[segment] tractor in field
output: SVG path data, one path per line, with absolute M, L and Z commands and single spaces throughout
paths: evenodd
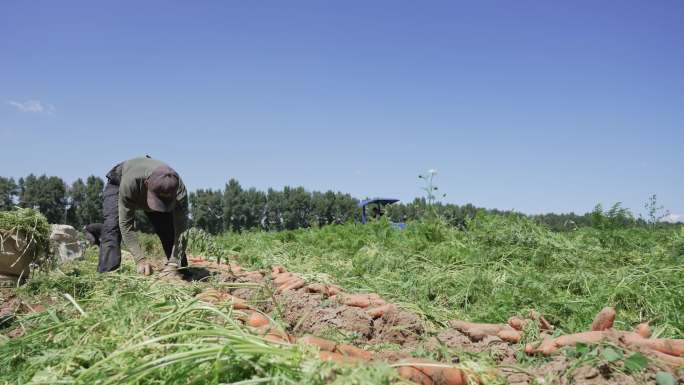
M 362 212 L 361 221 L 364 225 L 370 220 L 376 220 L 382 218 L 385 214 L 384 208 L 399 201 L 398 199 L 390 198 L 373 198 L 360 201 L 358 205 Z M 392 226 L 399 229 L 403 229 L 405 227 L 405 223 L 391 222 Z

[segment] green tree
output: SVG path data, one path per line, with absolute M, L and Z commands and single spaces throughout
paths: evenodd
M 65 212 L 67 200 L 66 185 L 61 178 L 54 176 L 48 177 L 44 175 L 37 177 L 32 173 L 24 179 L 20 179 L 20 206 L 25 207 L 38 209 L 47 218 L 50 223 L 63 223 L 65 219 Z
M 223 195 L 220 190 L 216 191 L 209 189 L 206 190 L 200 189 L 195 192 L 190 193 L 189 198 L 191 215 L 194 225 L 212 234 L 216 234 L 221 233 L 224 229 L 223 217 L 224 213 L 223 208 Z
M 103 197 L 104 183 L 103 179 L 94 175 L 92 175 L 87 178 L 86 183 L 85 198 L 78 211 L 78 215 L 83 225 L 90 223 L 102 222 L 103 220 L 102 208 L 103 204 Z
M 75 227 L 78 229 L 84 225 L 82 220 L 79 215 L 79 209 L 83 204 L 86 199 L 86 185 L 80 177 L 77 180 L 73 182 L 68 192 L 68 200 L 67 204 L 68 206 L 66 223 Z
M 658 204 L 656 194 L 652 194 L 644 205 L 645 210 L 646 208 L 647 216 L 646 221 L 650 227 L 655 228 L 659 222 L 670 214 L 668 210 L 665 210 L 664 206 Z
M 264 226 L 267 230 L 280 230 L 284 229 L 283 223 L 284 197 L 283 192 L 269 188 L 266 197 L 266 206 L 264 212 L 265 217 Z
M 17 185 L 13 178 L 0 177 L 0 211 L 4 211 L 9 210 L 14 206 L 16 197 L 17 197 L 19 190 Z
M 264 214 L 266 206 L 266 194 L 261 191 L 259 191 L 252 187 L 244 192 L 243 196 L 240 216 L 243 220 L 243 228 L 250 229 L 259 228 L 264 220 Z
M 242 230 L 242 225 L 240 216 L 241 210 L 243 189 L 237 180 L 231 178 L 225 187 L 223 194 L 223 219 L 224 229 L 238 232 Z

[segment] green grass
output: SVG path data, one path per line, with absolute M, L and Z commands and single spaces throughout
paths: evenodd
M 388 383 L 396 374 L 386 365 L 362 366 L 354 368 L 337 368 L 333 364 L 320 362 L 311 351 L 298 347 L 281 347 L 269 344 L 248 332 L 232 317 L 230 308 L 212 306 L 196 302 L 192 296 L 201 289 L 200 284 L 180 285 L 132 274 L 132 266 L 126 264 L 119 273 L 95 274 L 96 259 L 91 252 L 88 260 L 70 265 L 47 275 L 40 275 L 18 291 L 18 295 L 34 306 L 36 302 L 46 303 L 47 311 L 16 317 L 13 324 L 0 326 L 0 334 L 18 327 L 27 330 L 22 337 L 11 339 L 0 335 L 0 384 L 259 384 L 330 383 L 331 379 L 339 383 Z
M 365 225 L 351 224 L 273 233 L 252 232 L 191 240 L 192 252 L 232 254 L 245 266 L 264 267 L 281 264 L 311 280 L 339 283 L 349 291 L 374 291 L 421 314 L 437 325 L 456 318 L 487 322 L 504 322 L 509 316 L 537 309 L 565 332 L 586 330 L 593 317 L 603 306 L 612 305 L 618 309 L 617 328 L 628 329 L 640 321 L 651 320 L 658 335 L 682 338 L 684 334 L 684 254 L 684 233 L 682 229 L 656 229 L 598 230 L 587 228 L 568 233 L 555 233 L 525 218 L 482 215 L 469 223 L 467 232 L 457 230 L 437 221 L 410 223 L 405 231 L 394 230 L 386 221 Z M 230 308 L 199 304 L 192 297 L 207 284 L 180 285 L 134 274 L 132 262 L 127 260 L 119 273 L 96 274 L 96 254 L 91 249 L 86 260 L 67 265 L 48 274 L 39 274 L 17 292 L 28 304 L 45 303 L 48 310 L 19 316 L 10 324 L 5 321 L 0 326 L 0 384 L 253 384 L 264 383 L 287 384 L 390 384 L 396 373 L 386 364 L 342 368 L 318 361 L 312 353 L 300 347 L 275 347 L 246 332 L 232 317 Z M 148 253 L 159 253 L 159 242 L 148 235 L 142 239 Z M 4 335 L 18 328 L 26 329 L 23 337 L 11 339 Z M 478 365 L 480 358 L 471 358 L 463 365 Z
M 306 273 L 310 278 L 337 282 L 350 289 L 376 292 L 423 314 L 437 324 L 455 318 L 486 322 L 501 322 L 513 315 L 526 314 L 529 309 L 537 309 L 565 332 L 586 331 L 596 313 L 604 306 L 615 306 L 618 312 L 616 328 L 628 329 L 642 321 L 650 320 L 659 334 L 680 338 L 684 336 L 684 257 L 680 254 L 684 235 L 680 229 L 647 229 L 599 230 L 588 228 L 566 233 L 555 233 L 529 219 L 514 216 L 480 215 L 469 223 L 467 232 L 456 230 L 438 221 L 410 223 L 405 231 L 397 231 L 384 221 L 367 225 L 351 224 L 273 233 L 257 232 L 223 235 L 216 241 L 224 248 L 239 256 L 245 264 L 260 267 L 281 264 L 294 271 Z

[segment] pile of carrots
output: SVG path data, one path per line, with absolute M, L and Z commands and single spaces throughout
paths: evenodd
M 519 343 L 523 336 L 523 330 L 530 323 L 537 323 L 540 330 L 546 332 L 553 330 L 553 327 L 545 318 L 535 311 L 530 311 L 528 318 L 513 317 L 509 318 L 506 324 L 473 323 L 464 321 L 456 320 L 450 321 L 450 326 L 469 337 L 474 342 L 480 341 L 487 336 L 494 336 L 498 337 L 502 340 L 511 343 Z
M 542 316 L 532 310 L 528 318 L 511 317 L 506 324 L 473 323 L 456 320 L 450 322 L 451 326 L 469 337 L 472 341 L 479 341 L 488 336 L 495 336 L 509 343 L 517 343 L 521 341 L 524 329 L 529 322 L 537 322 L 543 338 L 540 342 L 527 344 L 523 350 L 528 354 L 537 354 L 550 355 L 558 351 L 561 347 L 573 346 L 579 343 L 588 344 L 598 344 L 602 342 L 612 342 L 634 350 L 638 350 L 651 355 L 667 364 L 675 366 L 684 366 L 684 339 L 651 339 L 651 330 L 648 322 L 637 325 L 633 332 L 612 330 L 616 314 L 615 309 L 611 307 L 605 307 L 596 316 L 592 323 L 591 331 L 559 336 L 555 338 L 551 337 L 553 326 Z
M 614 308 L 606 307 L 597 314 L 591 326 L 591 331 L 560 336 L 555 338 L 547 337 L 537 344 L 527 344 L 524 351 L 529 354 L 539 353 L 550 356 L 560 348 L 566 346 L 573 346 L 579 343 L 588 344 L 597 344 L 605 341 L 617 343 L 627 348 L 640 351 L 649 354 L 670 365 L 677 366 L 684 366 L 684 339 L 650 338 L 652 333 L 648 322 L 637 325 L 633 331 L 617 331 L 612 329 L 616 313 Z

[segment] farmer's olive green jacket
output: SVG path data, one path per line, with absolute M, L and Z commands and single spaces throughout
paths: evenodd
M 147 204 L 147 188 L 144 182 L 157 167 L 167 165 L 160 161 L 144 157 L 124 161 L 122 168 L 122 173 L 119 188 L 119 199 L 118 203 L 119 225 L 123 241 L 137 262 L 145 257 L 140 247 L 137 234 L 134 228 L 135 216 L 135 210 L 140 209 L 148 212 L 152 211 Z M 174 232 L 174 245 L 170 262 L 180 265 L 180 256 L 182 252 L 180 245 L 181 236 L 187 227 L 188 207 L 188 200 L 187 191 L 183 182 L 180 178 L 175 207 L 172 213 Z

